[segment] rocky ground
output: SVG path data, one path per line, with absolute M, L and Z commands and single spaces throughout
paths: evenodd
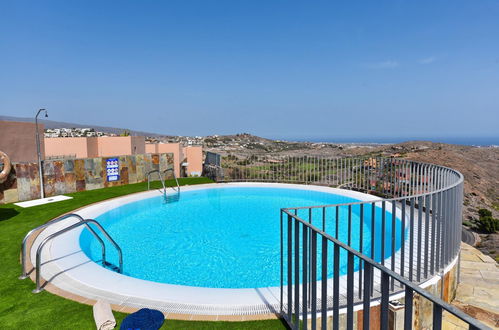
M 336 157 L 354 155 L 382 155 L 389 156 L 394 155 L 398 157 L 437 164 L 453 168 L 461 172 L 465 176 L 463 221 L 471 227 L 478 218 L 478 209 L 483 208 L 491 210 L 495 218 L 499 218 L 499 147 L 478 147 L 437 143 L 422 141 L 413 141 L 390 145 L 368 144 L 341 144 L 279 141 L 266 139 L 246 134 L 228 136 L 217 136 L 205 138 L 203 142 L 205 150 L 216 152 L 225 155 L 229 154 L 243 157 L 258 153 L 271 153 L 285 155 L 320 155 Z M 499 233 L 489 234 L 478 232 L 476 228 L 471 228 L 480 239 L 477 246 L 481 251 L 492 256 L 497 262 L 499 259 Z

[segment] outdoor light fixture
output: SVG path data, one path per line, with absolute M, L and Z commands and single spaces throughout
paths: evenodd
M 39 109 L 35 117 L 36 131 L 35 137 L 36 135 L 37 152 L 39 168 L 40 188 L 40 194 L 41 198 L 45 198 L 44 193 L 43 176 L 42 163 L 41 153 L 40 140 L 38 128 L 38 116 L 39 116 L 41 112 L 45 112 L 45 116 L 47 119 L 48 115 L 48 114 L 47 110 L 42 108 L 43 109 Z

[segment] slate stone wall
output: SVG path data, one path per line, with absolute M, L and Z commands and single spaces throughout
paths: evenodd
M 48 160 L 44 161 L 44 184 L 46 197 L 80 191 L 90 190 L 113 186 L 142 182 L 147 180 L 146 176 L 149 171 L 155 169 L 164 170 L 173 167 L 173 153 L 162 153 L 160 154 L 142 154 L 112 157 L 103 157 L 80 159 Z M 0 204 L 10 203 L 40 198 L 38 163 L 13 163 L 12 170 L 7 180 L 0 185 Z M 107 182 L 106 163 L 107 158 L 119 158 L 119 164 L 120 180 L 113 182 Z

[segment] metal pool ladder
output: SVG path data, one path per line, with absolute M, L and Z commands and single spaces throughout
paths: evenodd
M 66 219 L 71 218 L 77 218 L 81 223 L 85 220 L 79 215 L 74 213 L 70 213 L 59 217 L 54 219 L 35 228 L 29 231 L 25 236 L 22 243 L 21 248 L 21 257 L 22 273 L 19 279 L 26 279 L 28 276 L 28 271 L 26 268 L 26 248 L 27 242 L 32 235 L 36 232 L 51 225 L 59 222 Z M 88 224 L 85 224 L 87 228 L 92 234 L 102 245 L 103 243 L 102 239 L 98 235 Z
M 168 202 L 173 201 L 178 201 L 179 199 L 180 190 L 180 186 L 177 178 L 175 174 L 174 169 L 170 168 L 163 171 L 157 170 L 153 170 L 148 172 L 147 175 L 148 186 L 148 190 L 150 190 L 150 178 L 151 174 L 156 173 L 158 173 L 163 189 L 163 193 L 166 201 Z M 177 187 L 173 186 L 171 187 L 177 194 L 173 196 L 168 196 L 167 193 L 167 188 L 165 184 L 162 173 L 164 174 L 169 171 L 171 171 Z
M 40 284 L 41 280 L 41 253 L 43 248 L 49 241 L 58 236 L 76 228 L 83 225 L 87 226 L 91 231 L 96 234 L 91 228 L 89 224 L 93 224 L 98 227 L 103 234 L 112 244 L 116 248 L 118 252 L 119 258 L 119 267 L 116 266 L 106 261 L 105 243 L 99 237 L 98 239 L 101 244 L 102 248 L 102 265 L 120 273 L 123 273 L 123 260 L 122 251 L 118 244 L 114 240 L 100 224 L 96 220 L 92 219 L 87 219 L 85 220 L 81 220 L 77 222 L 70 226 L 64 228 L 48 236 L 41 242 L 37 249 L 36 256 L 36 265 L 35 269 L 36 273 L 36 288 L 32 293 L 38 293 L 44 290 L 43 289 Z M 77 217 L 81 218 L 80 216 Z
M 26 246 L 30 237 L 39 230 L 69 218 L 77 218 L 78 222 L 70 226 L 64 228 L 45 238 L 39 246 L 37 252 L 37 260 L 39 257 L 39 252 L 45 243 L 49 240 L 63 233 L 78 227 L 84 225 L 99 242 L 102 247 L 102 262 L 103 266 L 122 273 L 123 271 L 123 261 L 121 248 L 119 246 L 97 221 L 93 219 L 84 220 L 80 215 L 73 213 L 58 217 L 29 231 L 24 238 L 21 247 L 21 255 L 22 273 L 19 279 L 26 279 L 28 276 L 28 271 L 26 268 Z M 119 256 L 119 268 L 106 261 L 105 245 L 103 241 L 92 227 L 89 224 L 91 223 L 95 224 L 111 243 L 114 245 L 118 252 Z M 35 268 L 37 281 L 37 288 L 33 291 L 36 293 L 42 290 L 39 285 L 40 281 L 40 263 L 37 261 Z

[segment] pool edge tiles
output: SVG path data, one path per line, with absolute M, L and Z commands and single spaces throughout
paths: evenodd
M 105 299 L 114 304 L 135 307 L 149 306 L 173 313 L 183 313 L 215 315 L 236 315 L 273 313 L 279 306 L 279 287 L 272 287 L 253 289 L 242 289 L 208 288 L 169 284 L 148 281 L 127 276 L 103 268 L 90 260 L 79 246 L 79 237 L 83 227 L 64 234 L 53 240 L 49 247 L 44 250 L 42 261 L 53 260 L 42 267 L 42 277 L 51 279 L 52 284 L 66 291 L 91 299 Z M 285 184 L 261 183 L 227 183 L 182 187 L 184 191 L 196 190 L 209 188 L 213 189 L 225 187 L 273 187 L 294 188 L 339 194 L 361 200 L 381 200 L 374 196 L 352 191 L 326 187 Z M 141 199 L 158 196 L 158 191 L 150 191 L 135 194 L 102 202 L 80 209 L 78 213 L 85 218 L 94 218 L 112 208 Z M 35 247 L 40 243 L 43 238 L 63 227 L 69 223 L 63 221 L 44 230 L 37 238 L 31 249 L 31 260 L 34 260 Z

